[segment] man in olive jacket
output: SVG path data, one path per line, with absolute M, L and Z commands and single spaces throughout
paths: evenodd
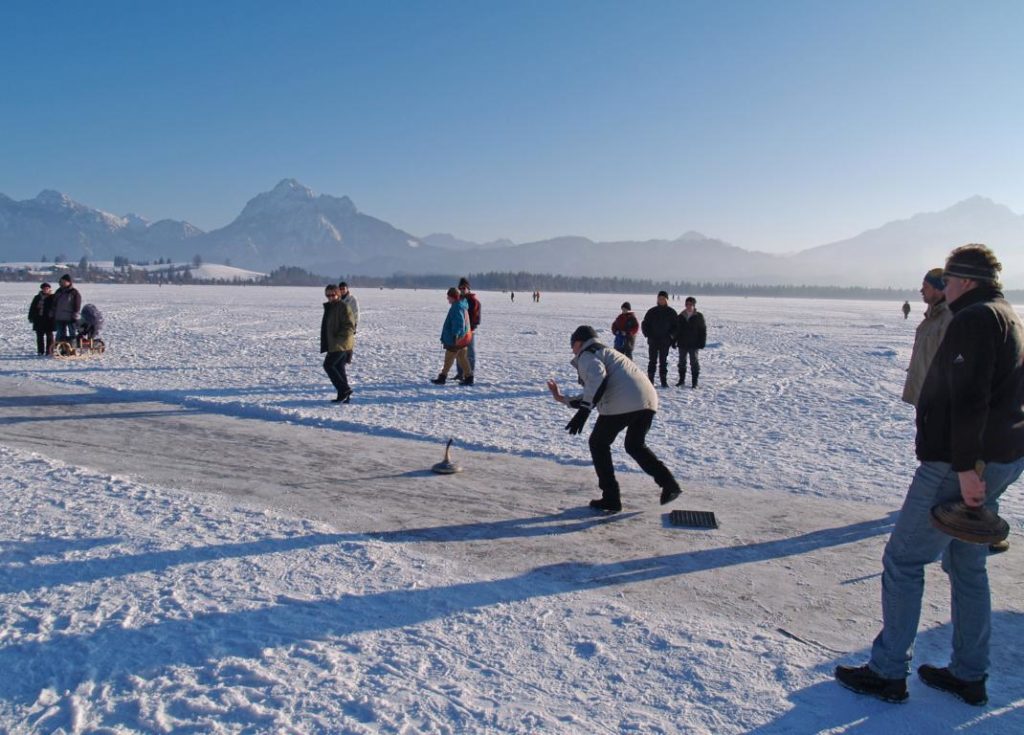
M 922 605 L 925 566 L 941 556 L 943 569 L 950 578 L 952 606 L 952 653 L 948 667 L 921 665 L 917 672 L 924 683 L 978 706 L 986 704 L 991 628 L 991 600 L 986 566 L 988 546 L 954 539 L 931 526 L 929 513 L 934 505 L 959 500 L 972 507 L 984 505 L 996 512 L 1000 495 L 1024 473 L 1024 327 L 1010 304 L 1004 299 L 998 277 L 1002 265 L 985 245 L 964 245 L 949 254 L 944 272 L 946 298 L 954 315 L 927 374 L 917 406 L 916 454 L 920 462 L 883 555 L 882 594 L 883 629 L 874 640 L 869 664 L 859 667 L 838 666 L 834 675 L 846 688 L 896 703 L 907 699 L 906 681 Z
M 348 403 L 353 392 L 348 382 L 345 366 L 350 362 L 354 344 L 355 326 L 351 310 L 342 300 L 338 287 L 332 284 L 325 288 L 326 300 L 321 326 L 320 353 L 326 353 L 323 365 L 324 370 L 337 391 L 337 397 L 331 402 L 340 403 Z

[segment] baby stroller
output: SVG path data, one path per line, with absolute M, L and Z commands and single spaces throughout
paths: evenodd
M 60 341 L 54 347 L 54 355 L 59 358 L 82 357 L 94 354 L 102 354 L 105 350 L 105 342 L 98 336 L 103 325 L 103 315 L 94 304 L 86 304 L 82 309 L 77 326 L 77 333 L 73 341 Z

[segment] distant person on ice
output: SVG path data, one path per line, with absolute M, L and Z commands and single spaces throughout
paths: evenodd
M 890 702 L 903 702 L 908 696 L 906 683 L 922 607 L 925 566 L 939 558 L 950 580 L 952 607 L 952 655 L 946 668 L 924 664 L 917 669 L 922 682 L 977 706 L 986 705 L 991 629 L 991 597 L 986 566 L 989 547 L 956 539 L 934 528 L 929 520 L 933 505 L 961 500 L 968 506 L 985 506 L 997 512 L 1000 495 L 1024 473 L 1024 327 L 1012 306 L 1004 299 L 998 277 L 1002 267 L 989 247 L 973 244 L 956 248 L 948 257 L 944 268 L 945 292 L 953 317 L 924 381 L 916 409 L 916 452 L 919 463 L 882 559 L 882 629 L 874 639 L 868 664 L 858 667 L 838 666 L 834 677 L 846 688 Z
M 707 332 L 705 319 L 702 313 L 696 310 L 696 297 L 688 296 L 685 301 L 684 310 L 679 313 L 673 341 L 678 349 L 679 355 L 678 373 L 679 377 L 676 387 L 685 385 L 687 368 L 686 363 L 688 358 L 690 368 L 692 389 L 697 388 L 700 371 L 698 352 L 706 347 Z
M 467 357 L 467 351 L 473 337 L 468 311 L 468 304 L 457 289 L 453 287 L 448 289 L 446 296 L 449 304 L 449 309 L 442 328 L 440 340 L 444 346 L 445 352 L 443 367 L 437 378 L 431 379 L 432 384 L 441 385 L 447 383 L 447 376 L 453 364 L 457 361 L 463 372 L 462 384 L 469 386 L 474 385 L 474 374 Z
M 911 307 L 908 301 L 905 301 L 902 307 L 902 311 L 905 319 L 907 319 L 911 311 Z
M 672 307 L 668 306 L 668 292 L 660 291 L 657 296 L 657 305 L 647 311 L 641 325 L 641 331 L 647 340 L 649 349 L 648 374 L 649 380 L 654 384 L 656 367 L 659 373 L 661 387 L 667 387 L 667 362 L 676 327 L 677 313 Z
M 629 301 L 621 303 L 621 312 L 612 323 L 611 330 L 614 337 L 614 348 L 632 360 L 636 336 L 639 330 L 639 323 L 631 308 Z
M 53 297 L 51 285 L 45 282 L 40 285 L 40 289 L 31 302 L 28 312 L 28 318 L 36 334 L 37 344 L 37 351 L 39 355 L 53 355 L 54 329 Z
M 916 329 L 915 338 L 902 396 L 904 402 L 916 406 L 925 377 L 953 316 L 947 304 L 944 291 L 945 287 L 942 268 L 935 268 L 928 271 L 923 278 L 920 292 L 926 307 L 924 317 Z
M 476 362 L 476 349 L 482 309 L 479 299 L 475 293 L 471 291 L 470 283 L 466 277 L 461 277 L 458 286 L 460 297 L 467 303 L 467 310 L 473 335 L 468 345 L 466 354 L 470 369 L 469 373 L 475 376 Z M 464 382 L 464 374 L 461 366 L 456 362 L 456 380 L 460 383 Z
M 337 397 L 331 402 L 340 403 L 348 403 L 353 392 L 347 379 L 346 366 L 351 360 L 354 343 L 355 325 L 350 308 L 341 301 L 341 295 L 337 286 L 331 284 L 325 287 L 325 301 L 321 327 L 320 352 L 326 353 L 323 368 L 337 392 Z
M 602 498 L 590 501 L 590 507 L 602 512 L 613 513 L 621 510 L 620 489 L 614 473 L 611 446 L 621 431 L 626 430 L 624 445 L 626 451 L 661 488 L 660 503 L 664 505 L 678 497 L 681 491 L 672 474 L 646 445 L 646 438 L 658 407 L 658 399 L 652 384 L 631 359 L 597 342 L 595 329 L 582 324 L 572 333 L 570 341 L 574 357 L 571 364 L 576 368 L 583 391 L 582 395 L 570 398 L 562 395 L 555 380 L 549 380 L 547 384 L 554 400 L 578 410 L 566 427 L 571 436 L 582 432 L 592 409 L 596 408 L 600 414 L 588 440 Z
M 59 282 L 60 286 L 53 296 L 53 312 L 56 331 L 56 341 L 72 341 L 77 334 L 76 325 L 80 316 L 81 306 L 81 296 L 77 289 L 73 286 L 70 274 L 61 275 Z

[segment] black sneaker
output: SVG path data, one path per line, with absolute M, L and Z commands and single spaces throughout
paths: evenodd
M 621 511 L 622 507 L 620 501 L 601 498 L 601 499 L 590 500 L 589 506 L 594 509 L 606 513 L 616 513 Z
M 891 679 L 884 678 L 872 670 L 865 664 L 859 667 L 837 666 L 834 675 L 837 681 L 846 688 L 858 693 L 873 696 L 884 701 L 895 703 L 903 703 L 908 699 L 908 695 L 905 678 Z
M 927 685 L 933 688 L 950 693 L 957 697 L 966 703 L 975 706 L 984 706 L 988 701 L 985 682 L 987 677 L 977 681 L 966 681 L 958 678 L 951 674 L 947 668 L 939 668 L 925 664 L 918 668 L 919 678 Z
M 660 504 L 663 505 L 668 504 L 680 496 L 681 492 L 680 488 L 677 487 L 672 489 L 663 489 L 660 498 Z

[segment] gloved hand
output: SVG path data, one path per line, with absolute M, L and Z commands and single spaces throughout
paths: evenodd
M 570 435 L 576 435 L 581 433 L 585 425 L 590 414 L 590 409 L 581 407 L 565 427 Z

